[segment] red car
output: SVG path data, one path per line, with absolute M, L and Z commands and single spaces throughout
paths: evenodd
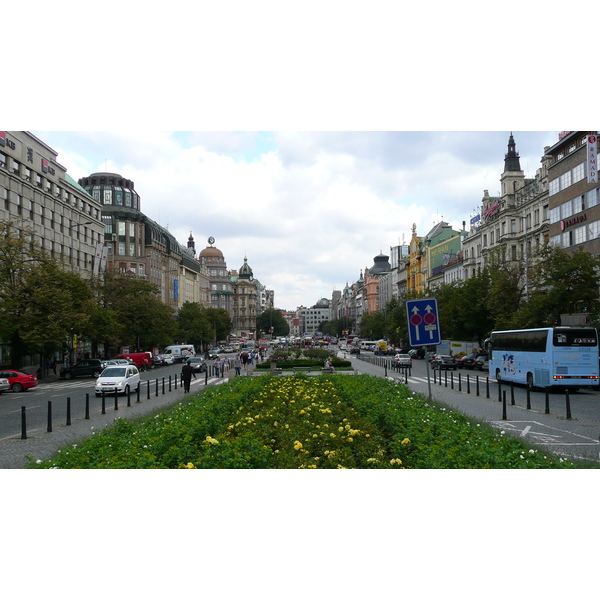
M 30 375 L 14 370 L 6 370 L 4 371 L 0 371 L 0 378 L 4 378 L 8 380 L 12 391 L 17 392 L 25 391 L 38 385 L 38 380 L 35 374 Z

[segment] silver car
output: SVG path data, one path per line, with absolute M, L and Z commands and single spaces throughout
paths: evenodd
M 0 378 L 0 394 L 5 391 L 9 391 L 10 389 L 10 383 L 8 379 L 4 378 Z
M 121 393 L 126 394 L 130 391 L 137 391 L 140 385 L 140 376 L 137 367 L 133 365 L 120 365 L 116 366 L 110 366 L 105 369 L 97 380 L 95 386 L 95 395 L 100 397 L 103 393 L 108 394 Z

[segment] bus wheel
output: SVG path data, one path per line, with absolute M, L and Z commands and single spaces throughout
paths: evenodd
M 534 385 L 534 381 L 532 373 L 528 373 L 527 376 L 527 387 L 530 391 L 534 391 L 535 387 Z
M 496 373 L 495 376 L 497 381 L 500 381 L 501 379 L 501 373 L 500 369 L 496 369 Z

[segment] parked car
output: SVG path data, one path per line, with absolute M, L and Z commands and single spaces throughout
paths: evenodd
M 8 379 L 4 378 L 0 378 L 0 394 L 5 391 L 9 391 L 10 389 L 10 383 Z
M 159 354 L 160 358 L 163 360 L 163 364 L 167 365 L 171 365 L 175 363 L 173 354 Z
M 132 361 L 125 359 L 110 359 L 112 360 L 103 361 L 104 366 L 105 368 L 109 366 L 127 365 L 134 364 Z
M 408 354 L 396 354 L 394 358 L 396 364 L 401 365 L 407 365 L 411 367 L 412 367 L 412 357 Z
M 476 358 L 475 354 L 472 354 L 461 357 L 456 360 L 458 368 L 473 369 Z
M 434 352 L 430 352 L 429 354 L 428 352 L 427 358 L 428 362 L 432 363 L 436 358 L 438 355 Z
M 479 370 L 483 371 L 484 370 L 489 370 L 489 361 L 487 356 L 485 356 L 481 355 L 476 358 L 473 368 Z
M 153 355 L 152 359 L 153 361 L 153 366 L 155 367 L 159 367 L 164 365 L 165 364 L 162 358 L 158 355 Z
M 0 378 L 8 380 L 9 384 L 9 389 L 15 392 L 21 392 L 37 386 L 38 382 L 37 375 L 33 374 L 26 374 L 20 371 L 14 370 L 5 370 L 0 372 Z
M 192 366 L 195 372 L 204 372 L 208 369 L 206 363 L 203 358 L 199 357 L 192 357 L 187 359 L 188 364 Z
M 458 368 L 457 365 L 456 360 L 453 356 L 447 355 L 436 355 L 436 358 L 432 362 L 432 368 L 441 370 L 444 369 L 451 369 L 455 370 Z
M 349 353 L 351 354 L 355 354 L 359 355 L 360 353 L 360 348 L 356 347 L 352 347 L 349 349 Z
M 59 374 L 61 378 L 69 379 L 80 376 L 99 377 L 104 369 L 104 363 L 99 359 L 84 359 L 77 362 L 73 366 L 61 369 Z
M 136 353 L 128 353 L 120 354 L 114 357 L 116 359 L 125 359 L 130 361 L 134 363 L 137 368 L 143 370 L 147 368 L 152 368 L 153 366 L 152 356 L 150 352 L 138 352 Z
M 134 365 L 113 366 L 107 367 L 97 379 L 95 386 L 95 392 L 96 396 L 101 396 L 103 392 L 106 394 L 120 393 L 126 394 L 130 391 L 137 391 L 140 384 L 140 377 L 138 368 Z

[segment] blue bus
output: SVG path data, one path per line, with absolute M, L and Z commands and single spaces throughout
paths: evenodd
M 499 380 L 524 384 L 530 389 L 539 388 L 550 388 L 556 386 L 577 388 L 582 387 L 599 387 L 599 359 L 598 334 L 596 329 L 583 327 L 552 327 L 520 330 L 494 331 L 486 342 L 488 349 L 490 375 Z

